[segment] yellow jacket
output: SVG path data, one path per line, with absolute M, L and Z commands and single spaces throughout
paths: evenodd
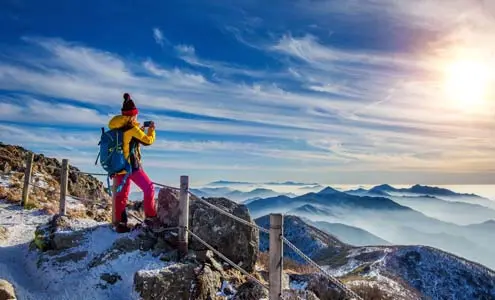
M 132 117 L 129 116 L 117 115 L 110 120 L 108 125 L 109 129 L 124 129 L 123 138 L 123 152 L 128 161 L 131 165 L 134 170 L 140 168 L 141 161 L 140 144 L 147 146 L 154 143 L 156 134 L 154 129 L 148 128 L 147 133 L 140 129 L 138 122 L 132 122 Z M 129 153 L 132 146 L 135 149 L 133 154 Z M 125 174 L 127 171 L 123 171 L 118 174 Z

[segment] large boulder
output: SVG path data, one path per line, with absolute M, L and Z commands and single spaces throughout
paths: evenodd
M 0 299 L 3 300 L 17 300 L 14 288 L 8 281 L 1 279 L 0 280 Z
M 235 263 L 241 265 L 247 272 L 253 272 L 257 258 L 259 249 L 259 238 L 258 231 L 251 227 L 241 223 L 213 209 L 200 201 L 193 195 L 190 200 L 189 213 L 189 229 L 213 247 L 218 250 Z M 179 193 L 171 189 L 165 188 L 160 190 L 157 203 L 157 213 L 161 222 L 171 227 L 178 227 L 178 218 L 180 213 L 179 204 Z M 255 224 L 250 215 L 246 206 L 236 203 L 225 198 L 209 198 L 204 200 L 238 217 L 251 223 Z M 198 251 L 208 250 L 204 245 L 190 235 L 189 248 Z
M 235 263 L 239 265 L 249 272 L 254 271 L 259 249 L 259 238 L 258 231 L 227 216 L 216 211 L 200 201 L 197 200 L 190 203 L 189 229 L 206 242 L 219 251 Z M 245 205 L 238 204 L 225 198 L 207 198 L 206 201 L 242 219 L 254 224 L 247 208 Z M 190 248 L 197 250 L 204 250 L 208 249 L 204 245 L 194 238 L 190 236 Z
M 80 245 L 84 239 L 84 235 L 90 229 L 81 229 L 74 226 L 75 222 L 66 216 L 55 215 L 50 222 L 37 226 L 35 233 L 34 244 L 39 250 L 44 251 L 52 250 L 57 251 L 76 247 Z
M 192 299 L 191 295 L 192 287 L 196 280 L 195 269 L 198 265 L 190 264 L 177 263 L 160 270 L 152 270 L 154 271 L 143 270 L 136 272 L 134 276 L 134 285 L 135 289 L 143 300 L 168 300 L 183 299 L 185 300 Z
M 159 191 L 158 195 L 157 204 L 158 209 L 157 212 L 158 217 L 162 223 L 167 225 L 171 227 L 178 227 L 179 209 L 179 193 L 173 189 L 164 188 Z

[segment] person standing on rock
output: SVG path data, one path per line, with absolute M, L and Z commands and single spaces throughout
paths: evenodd
M 124 100 L 120 115 L 115 116 L 110 120 L 108 125 L 110 129 L 119 129 L 123 130 L 123 143 L 122 145 L 124 154 L 130 164 L 132 169 L 126 180 L 122 183 L 126 174 L 125 170 L 120 172 L 113 176 L 115 185 L 118 186 L 122 185 L 122 189 L 115 194 L 114 201 L 115 201 L 114 222 L 115 230 L 120 233 L 129 232 L 130 230 L 127 223 L 127 216 L 126 207 L 130 190 L 130 184 L 132 180 L 142 191 L 144 195 L 144 201 L 145 225 L 151 228 L 152 230 L 159 229 L 160 225 L 155 207 L 154 192 L 154 185 L 143 168 L 141 162 L 141 158 L 140 145 L 148 146 L 153 144 L 156 136 L 155 131 L 155 124 L 151 121 L 146 133 L 144 131 L 144 126 L 140 128 L 137 120 L 138 110 L 133 100 L 127 92 L 123 96 Z

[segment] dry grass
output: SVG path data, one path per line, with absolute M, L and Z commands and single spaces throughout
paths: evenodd
M 284 256 L 283 263 L 284 269 L 287 273 L 306 274 L 314 273 L 318 271 L 317 269 L 311 266 L 306 264 L 302 264 Z M 260 252 L 258 256 L 257 264 L 265 270 L 268 270 L 269 262 L 269 252 Z
M 0 186 L 0 199 L 3 199 L 9 202 L 16 203 L 20 203 L 22 196 L 22 190 L 16 189 L 7 188 L 2 186 Z
M 86 209 L 68 209 L 67 212 L 67 216 L 69 216 L 71 218 L 75 218 L 79 219 L 88 218 Z

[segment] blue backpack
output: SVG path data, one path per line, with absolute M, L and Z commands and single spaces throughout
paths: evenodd
M 99 152 L 95 164 L 96 166 L 98 163 L 98 158 L 101 165 L 108 175 L 107 177 L 108 191 L 111 196 L 110 179 L 111 176 L 125 170 L 126 174 L 121 183 L 117 188 L 117 192 L 120 192 L 128 177 L 132 173 L 132 168 L 124 154 L 123 149 L 123 135 L 124 131 L 121 129 L 115 129 L 106 131 L 103 127 L 100 140 L 98 144 L 99 146 Z M 131 153 L 134 151 L 131 148 Z

